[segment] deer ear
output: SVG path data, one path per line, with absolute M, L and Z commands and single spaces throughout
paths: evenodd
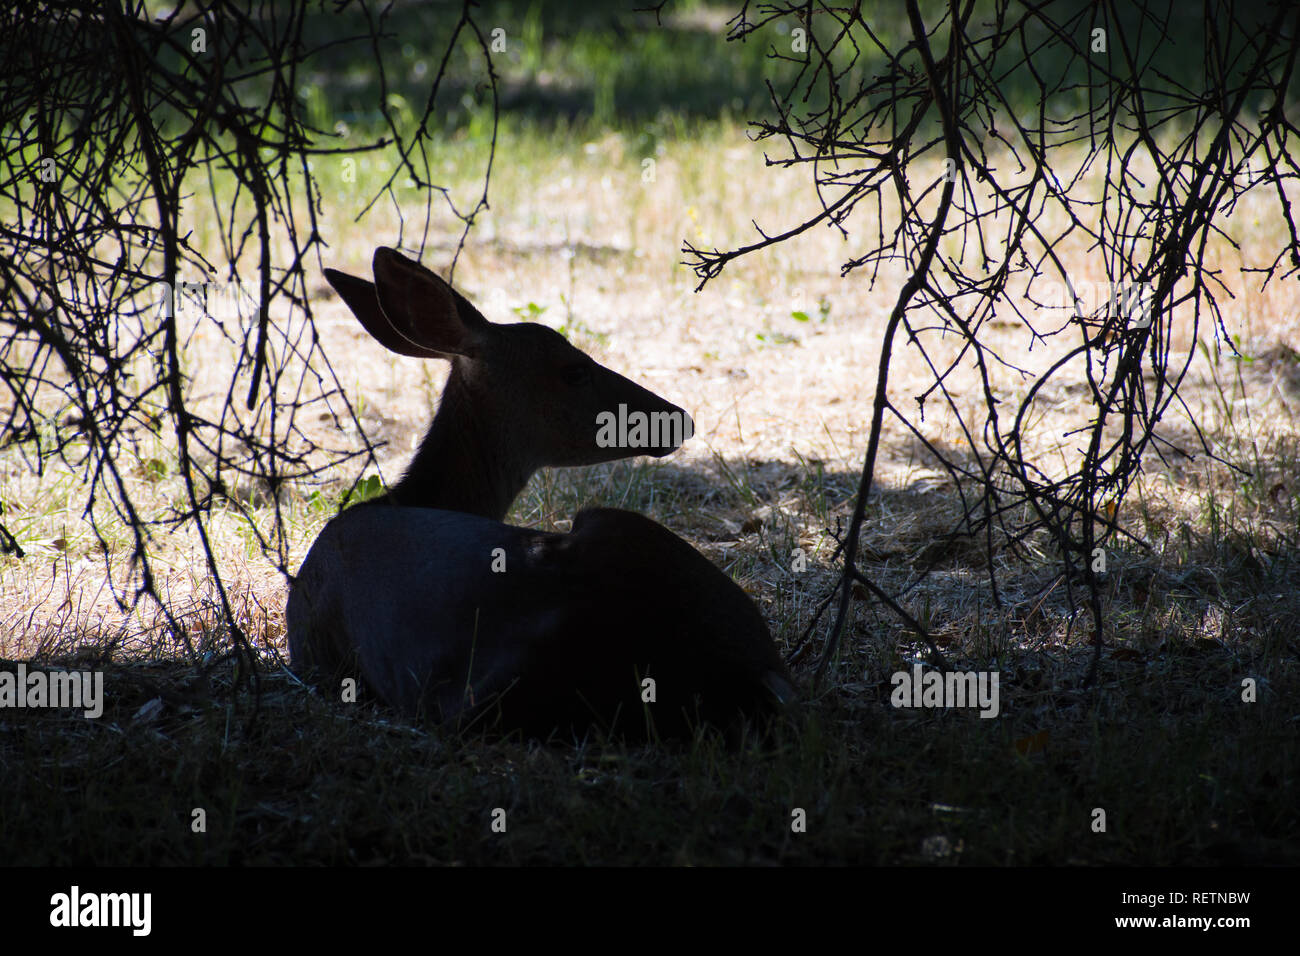
M 432 350 L 445 356 L 460 355 L 472 357 L 481 350 L 492 326 L 470 303 L 438 275 L 393 249 L 381 247 L 374 252 L 373 267 L 378 304 L 389 323 L 406 339 L 420 348 Z
M 398 354 L 421 358 L 444 357 L 438 352 L 419 346 L 393 327 L 380 306 L 375 285 L 367 280 L 332 269 L 324 269 L 325 277 L 369 334 L 387 349 Z

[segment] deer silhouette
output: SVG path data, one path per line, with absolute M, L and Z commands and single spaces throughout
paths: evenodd
M 408 717 L 496 728 L 543 738 L 598 726 L 630 738 L 684 736 L 701 722 L 732 728 L 743 718 L 770 716 L 796 693 L 759 610 L 741 588 L 684 540 L 645 516 L 612 508 L 581 511 L 566 534 L 510 526 L 501 520 L 530 477 L 539 467 L 585 465 L 643 454 L 667 456 L 689 438 L 694 424 L 684 410 L 598 363 L 543 325 L 491 323 L 435 273 L 389 248 L 373 254 L 374 283 L 331 269 L 325 275 L 372 338 L 397 354 L 452 362 L 440 406 L 406 473 L 385 495 L 341 512 L 321 530 L 292 585 L 286 611 L 292 667 L 327 690 L 350 677 Z

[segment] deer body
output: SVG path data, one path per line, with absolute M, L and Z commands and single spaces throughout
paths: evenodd
M 452 511 L 360 506 L 339 517 L 319 538 L 298 582 L 311 586 L 310 574 L 353 583 L 350 591 L 330 590 L 320 612 L 341 652 L 355 652 L 356 669 L 366 684 L 407 717 L 518 729 L 531 736 L 577 732 L 594 723 L 637 738 L 648 732 L 645 711 L 653 717 L 654 733 L 682 736 L 697 719 L 724 726 L 740 715 L 758 716 L 793 693 L 763 619 L 743 590 L 682 539 L 642 515 L 609 508 L 580 512 L 569 534 L 541 532 Z M 378 592 L 401 598 L 379 602 L 366 597 Z M 656 701 L 643 702 L 650 678 Z
M 667 455 L 689 436 L 692 422 L 683 410 L 592 360 L 550 329 L 536 325 L 493 325 L 436 275 L 393 250 L 378 249 L 374 261 L 375 284 L 328 269 L 326 275 L 373 338 L 399 354 L 450 359 L 453 367 L 438 411 L 406 474 L 384 497 L 349 509 L 330 521 L 314 543 L 292 585 L 286 614 L 292 667 L 329 688 L 346 676 L 358 676 L 373 694 L 408 716 L 495 726 L 536 736 L 599 724 L 637 737 L 647 730 L 646 707 L 659 735 L 683 734 L 697 718 L 722 725 L 741 715 L 757 715 L 794 694 L 762 617 L 740 588 L 683 540 L 647 518 L 625 511 L 598 509 L 579 513 L 569 534 L 540 532 L 501 523 L 514 498 L 539 466 L 588 464 L 640 454 Z M 597 420 L 613 414 L 679 424 L 675 435 L 654 427 L 632 448 L 598 440 Z

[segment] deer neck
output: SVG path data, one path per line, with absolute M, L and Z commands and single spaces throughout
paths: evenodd
M 454 370 L 444 390 L 438 411 L 403 478 L 384 496 L 391 505 L 458 511 L 503 520 L 512 503 L 533 473 L 535 466 L 521 457 L 521 446 L 494 417 L 475 410 L 479 407 L 458 372 Z

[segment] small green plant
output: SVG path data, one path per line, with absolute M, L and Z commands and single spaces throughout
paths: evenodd
M 831 303 L 827 296 L 820 296 L 818 302 L 818 318 L 819 322 L 824 323 L 828 320 L 831 309 Z M 796 321 L 805 323 L 812 320 L 808 312 L 800 310 L 791 311 L 791 317 Z
M 140 462 L 140 474 L 148 482 L 155 483 L 165 478 L 168 474 L 168 470 L 166 462 L 159 458 L 148 458 Z
M 353 488 L 341 495 L 335 495 L 319 489 L 312 492 L 307 499 L 307 510 L 316 513 L 329 513 L 349 504 L 358 504 L 377 498 L 388 490 L 378 475 L 370 475 L 358 481 Z
M 807 458 L 796 450 L 795 456 L 800 466 L 800 482 L 808 507 L 820 522 L 828 521 L 829 507 L 826 487 L 825 464 L 821 459 Z
M 548 307 L 544 306 L 540 306 L 534 302 L 530 301 L 524 306 L 520 306 L 512 307 L 511 311 L 523 321 L 527 322 L 539 320 L 542 315 L 547 311 Z
M 358 482 L 351 494 L 347 496 L 347 500 L 353 503 L 361 503 L 381 496 L 388 490 L 378 475 L 369 475 Z

